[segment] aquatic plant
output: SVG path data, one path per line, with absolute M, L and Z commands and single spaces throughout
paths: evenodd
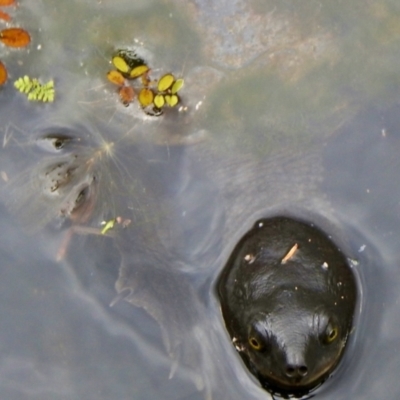
M 38 79 L 34 78 L 32 79 L 26 75 L 23 77 L 21 77 L 14 82 L 14 87 L 21 92 L 26 94 L 29 101 L 53 102 L 55 95 L 54 82 L 55 81 L 51 80 L 45 84 L 40 83 Z
M 0 11 L 0 19 L 4 20 L 4 21 L 8 22 L 11 20 L 11 16 L 7 13 L 1 10 Z M 15 4 L 15 0 L 0 0 L 0 6 L 10 6 Z
M 116 224 L 116 219 L 110 219 L 112 220 L 104 221 L 100 224 L 104 226 L 101 231 L 101 234 L 104 235 L 109 231 L 114 228 L 115 222 Z
M 21 28 L 8 28 L 0 31 L 0 41 L 4 44 L 9 47 L 13 47 L 18 48 L 27 46 L 31 40 L 30 36 L 28 32 Z
M 27 46 L 30 42 L 30 37 L 29 33 L 24 30 L 20 28 L 8 28 L 0 31 L 0 41 L 9 47 L 15 47 L 13 48 L 23 47 Z M 6 82 L 8 75 L 7 70 L 4 64 L 0 60 L 0 86 Z M 4 18 L 0 12 L 0 18 L 4 19 Z
M 17 28 L 13 27 L 11 28 L 7 28 L 0 31 L 0 41 L 7 46 L 10 47 L 18 48 L 27 46 L 31 40 L 29 33 L 21 28 Z M 7 81 L 8 75 L 7 70 L 4 64 L 0 60 L 0 87 Z M 11 21 L 11 16 L 7 13 L 1 10 L 0 11 L 0 19 L 7 22 Z M 0 0 L 0 6 L 10 6 L 15 4 L 15 0 Z
M 7 71 L 3 63 L 0 60 L 0 86 L 6 82 L 8 75 Z
M 176 79 L 173 74 L 169 73 L 165 74 L 158 80 L 152 80 L 149 75 L 151 70 L 144 60 L 138 56 L 134 51 L 124 50 L 118 50 L 116 54 L 112 58 L 112 63 L 116 70 L 112 70 L 107 73 L 107 79 L 115 85 L 119 86 L 118 93 L 122 103 L 127 106 L 133 102 L 137 92 L 137 99 L 142 109 L 148 114 L 154 116 L 158 116 L 163 114 L 163 109 L 165 106 L 174 107 L 181 101 L 177 93 L 184 85 L 184 79 Z M 131 81 L 140 82 L 133 87 Z

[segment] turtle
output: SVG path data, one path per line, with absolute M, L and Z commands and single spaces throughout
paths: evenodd
M 218 292 L 225 322 L 235 347 L 252 373 L 257 376 L 264 387 L 278 394 L 303 396 L 323 382 L 333 371 L 342 357 L 353 327 L 353 320 L 358 294 L 356 279 L 349 260 L 325 233 L 311 223 L 285 217 L 273 217 L 257 221 L 254 226 L 237 244 L 218 281 Z

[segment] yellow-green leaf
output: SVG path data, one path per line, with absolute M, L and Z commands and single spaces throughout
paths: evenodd
M 132 69 L 132 70 L 130 73 L 130 78 L 134 79 L 140 76 L 149 71 L 149 67 L 146 65 L 141 65 Z
M 151 89 L 145 88 L 143 88 L 140 92 L 138 98 L 139 102 L 143 108 L 144 108 L 152 104 L 153 103 L 154 95 Z
M 177 79 L 172 86 L 171 91 L 172 94 L 176 94 L 184 85 L 184 81 L 181 77 L 180 79 Z
M 107 221 L 104 226 L 105 227 L 101 230 L 101 234 L 103 235 L 105 234 L 114 227 L 116 220 L 114 219 Z
M 47 97 L 47 101 L 49 102 L 53 102 L 54 100 L 55 95 L 54 91 L 50 91 L 49 93 L 48 91 Z
M 154 104 L 156 107 L 160 109 L 164 106 L 165 102 L 164 96 L 161 94 L 157 94 L 154 98 Z
M 175 79 L 173 75 L 171 74 L 167 74 L 163 76 L 162 76 L 159 81 L 158 84 L 158 91 L 163 92 L 169 89 L 173 83 Z
M 179 99 L 177 95 L 175 94 L 171 95 L 166 95 L 165 98 L 166 103 L 171 107 L 173 107 L 177 105 L 179 101 Z
M 122 57 L 116 56 L 112 58 L 112 62 L 113 64 L 117 69 L 118 70 L 123 73 L 128 73 L 129 69 L 130 69 L 128 65 L 125 60 Z
M 45 102 L 49 101 L 52 102 L 55 96 L 54 83 L 53 79 L 45 84 L 40 83 L 38 79 L 34 78 L 32 79 L 26 75 L 18 79 L 14 83 L 15 88 L 21 92 L 26 94 L 29 101 L 40 101 Z

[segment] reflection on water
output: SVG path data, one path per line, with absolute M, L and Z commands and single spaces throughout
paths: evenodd
M 56 102 L 51 105 L 30 104 L 8 84 L 0 92 L 3 140 L 0 168 L 4 182 L 2 186 L 1 301 L 2 324 L 0 344 L 4 351 L 0 388 L 1 398 L 21 399 L 198 398 L 263 399 L 269 397 L 245 370 L 225 331 L 214 290 L 215 281 L 235 245 L 256 219 L 279 213 L 315 220 L 341 244 L 353 261 L 363 294 L 352 346 L 336 374 L 316 392 L 316 398 L 373 398 L 382 393 L 398 394 L 396 351 L 400 344 L 397 326 L 397 243 L 396 156 L 398 72 L 399 8 L 394 2 L 359 1 L 338 5 L 336 1 L 291 3 L 266 1 L 189 1 L 155 0 L 151 2 L 99 1 L 62 2 L 56 7 L 48 1 L 21 3 L 18 21 L 32 33 L 32 46 L 24 53 L 2 49 L 12 80 L 24 74 L 55 80 Z M 149 64 L 186 78 L 182 96 L 183 110 L 152 119 L 133 104 L 125 109 L 106 77 L 114 49 L 135 45 L 147 50 Z M 126 229 L 119 223 L 106 235 L 88 234 L 101 231 L 101 222 L 118 217 L 132 222 Z M 60 248 L 66 251 L 61 263 L 55 261 Z M 121 299 L 109 307 L 119 292 Z

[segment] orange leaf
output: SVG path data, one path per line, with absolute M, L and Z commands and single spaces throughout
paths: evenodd
M 5 21 L 9 21 L 11 20 L 11 16 L 8 14 L 0 10 L 0 19 L 4 20 Z
M 123 85 L 125 81 L 125 79 L 122 74 L 118 71 L 114 70 L 112 70 L 107 73 L 107 79 L 112 83 L 119 86 Z
M 133 88 L 130 86 L 123 86 L 119 91 L 119 95 L 122 102 L 125 106 L 128 106 L 133 100 L 135 94 Z
M 6 82 L 7 78 L 7 71 L 3 63 L 0 60 L 0 85 L 2 85 Z
M 0 6 L 7 6 L 15 4 L 15 0 L 0 0 Z
M 0 41 L 4 43 L 6 45 L 10 47 L 23 47 L 27 46 L 30 42 L 31 38 L 28 32 L 20 28 L 7 28 L 9 29 L 5 29 L 0 32 Z

